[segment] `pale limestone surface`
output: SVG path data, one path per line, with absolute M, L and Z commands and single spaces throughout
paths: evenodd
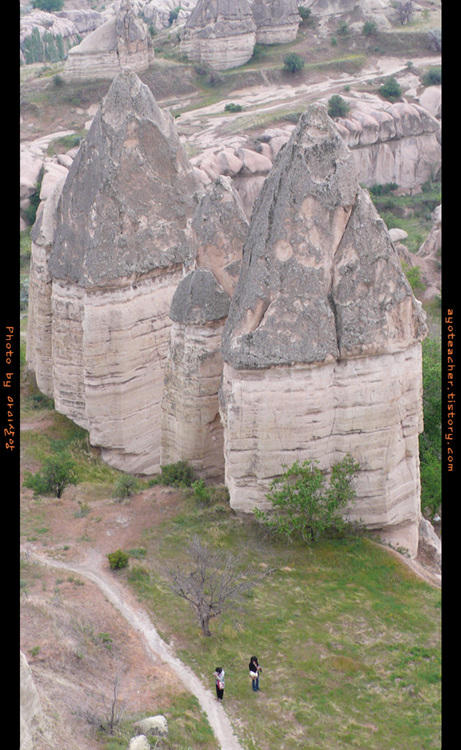
M 42 733 L 44 723 L 44 719 L 38 692 L 33 680 L 32 673 L 24 653 L 20 650 L 20 750 L 33 750 L 35 743 Z
M 66 81 L 79 80 L 112 78 L 122 70 L 129 70 L 140 73 L 148 69 L 154 57 L 153 49 L 146 24 L 135 15 L 130 0 L 122 0 L 116 6 L 116 13 L 94 31 L 86 36 L 80 44 L 69 51 L 65 65 L 63 75 Z
M 183 267 L 193 260 L 187 232 L 202 191 L 177 137 L 171 116 L 159 109 L 149 89 L 132 73 L 118 74 L 103 102 L 64 182 L 48 201 L 33 230 L 27 360 L 41 389 L 54 397 L 57 409 L 90 431 L 90 442 L 101 447 L 104 460 L 125 471 L 152 473 L 160 468 L 160 426 L 164 366 L 169 345 L 171 321 L 168 314 L 173 295 L 183 275 Z
M 232 507 L 248 511 L 264 504 L 270 480 L 296 459 L 319 459 L 324 469 L 350 452 L 362 467 L 357 487 L 358 503 L 355 512 L 368 526 L 391 536 L 416 555 L 420 509 L 418 457 L 418 434 L 422 427 L 420 343 L 426 332 L 424 314 L 411 291 L 383 221 L 379 217 L 366 191 L 360 188 L 352 156 L 321 105 L 310 105 L 275 163 L 256 202 L 243 254 L 242 269 L 223 333 L 224 374 L 220 397 L 224 434 L 225 469 Z
M 243 246 L 248 230 L 248 224 L 241 202 L 228 177 L 220 177 L 198 205 L 191 227 L 192 242 L 198 267 L 187 275 L 178 286 L 172 301 L 170 315 L 173 322 L 169 352 L 166 364 L 162 412 L 162 465 L 182 460 L 188 461 L 200 476 L 209 480 L 221 482 L 224 475 L 223 434 L 219 411 L 218 393 L 222 374 L 221 334 L 238 277 Z
M 218 70 L 225 70 L 242 65 L 251 58 L 256 40 L 256 28 L 248 0 L 198 0 L 197 4 L 187 19 L 181 34 L 181 52 L 192 61 L 205 63 Z
M 298 13 L 298 4 L 296 0 L 252 0 L 251 5 L 253 16 L 256 26 L 256 43 L 265 44 L 288 43 L 292 41 L 296 38 L 301 17 Z

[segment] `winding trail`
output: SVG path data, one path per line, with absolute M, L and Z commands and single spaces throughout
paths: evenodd
M 187 665 L 183 664 L 174 654 L 168 645 L 162 639 L 151 622 L 147 613 L 135 603 L 132 596 L 111 577 L 107 576 L 101 569 L 102 561 L 102 556 L 95 551 L 87 558 L 85 563 L 65 562 L 48 558 L 29 550 L 28 552 L 33 559 L 45 565 L 74 572 L 90 580 L 97 585 L 106 598 L 120 613 L 134 630 L 138 631 L 144 639 L 148 650 L 154 660 L 159 657 L 175 671 L 185 688 L 197 698 L 202 709 L 205 713 L 222 750 L 244 750 L 233 733 L 232 726 L 222 704 L 218 703 L 213 694 L 203 686 L 199 679 Z

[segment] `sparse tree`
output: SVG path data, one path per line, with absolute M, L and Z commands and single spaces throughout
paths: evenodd
M 342 117 L 346 117 L 346 116 L 350 109 L 350 105 L 339 95 L 335 94 L 328 101 L 328 114 L 331 118 Z
M 42 469 L 34 474 L 25 471 L 24 486 L 33 490 L 36 495 L 53 495 L 59 499 L 67 486 L 77 484 L 78 480 L 75 472 L 76 464 L 70 455 L 64 451 L 59 451 L 54 455 L 50 456 L 44 460 Z
M 301 464 L 297 461 L 283 474 L 272 481 L 267 498 L 271 502 L 273 510 L 269 512 L 255 509 L 255 517 L 262 521 L 269 531 L 290 541 L 297 538 L 309 543 L 314 543 L 327 536 L 344 534 L 348 530 L 349 525 L 344 515 L 355 500 L 354 480 L 360 466 L 349 454 L 344 459 L 332 466 L 329 483 L 326 487 L 326 472 L 319 468 L 316 461 L 305 461 Z
M 288 72 L 293 74 L 300 71 L 304 67 L 305 63 L 304 59 L 298 54 L 293 52 L 286 55 L 283 60 L 284 65 L 284 69 Z
M 255 585 L 256 577 L 249 577 L 242 568 L 242 562 L 232 554 L 224 554 L 220 551 L 213 550 L 203 544 L 199 537 L 195 536 L 190 544 L 189 551 L 191 563 L 188 570 L 177 564 L 175 568 L 165 571 L 168 587 L 176 594 L 188 602 L 194 611 L 204 636 L 211 636 L 210 625 L 211 620 L 225 613 L 230 613 L 236 610 L 241 602 L 243 595 Z
M 394 7 L 396 11 L 398 23 L 402 25 L 409 23 L 413 14 L 414 10 L 413 4 L 412 0 L 399 0 L 395 3 Z

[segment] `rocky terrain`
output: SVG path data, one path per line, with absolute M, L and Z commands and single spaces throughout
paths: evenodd
M 307 456 L 332 462 L 351 450 L 362 463 L 358 516 L 383 537 L 417 555 L 420 536 L 418 437 L 421 427 L 421 342 L 426 334 L 425 317 L 401 269 L 400 260 L 421 267 L 428 300 L 440 292 L 440 275 L 434 270 L 441 243 L 441 207 L 433 214 L 433 229 L 415 256 L 405 248 L 405 238 L 388 232 L 363 186 L 391 183 L 412 194 L 441 172 L 440 87 L 422 85 L 422 71 L 440 63 L 440 56 L 416 43 L 412 64 L 400 56 L 365 54 L 360 72 L 315 72 L 290 78 L 267 65 L 248 70 L 210 104 L 205 101 L 194 68 L 180 59 L 160 58 L 146 28 L 150 20 L 164 30 L 168 4 L 121 1 L 101 19 L 87 15 L 84 41 L 70 50 L 65 64 L 54 68 L 54 80 L 24 76 L 21 112 L 21 206 L 27 207 L 39 180 L 41 204 L 33 230 L 26 361 L 41 391 L 54 399 L 58 410 L 86 429 L 106 462 L 126 472 L 152 474 L 163 464 L 186 458 L 210 481 L 226 480 L 233 509 L 246 511 L 263 504 L 269 481 L 282 465 Z M 265 31 L 265 2 L 232 4 L 231 18 L 219 26 L 230 5 L 219 0 L 199 0 L 184 7 L 174 20 L 182 55 L 221 72 L 240 67 L 252 57 L 255 44 L 290 44 L 300 23 L 293 3 L 284 3 L 278 30 Z M 344 12 L 352 30 L 369 12 L 383 30 L 390 24 L 389 3 L 302 3 L 318 13 L 315 29 L 300 27 L 299 51 L 324 57 L 326 40 Z M 383 101 L 375 87 L 391 74 L 398 77 L 404 93 L 397 102 Z M 58 33 L 73 40 L 81 3 L 68 3 Z M 328 97 L 340 91 L 350 108 L 346 116 L 331 120 L 326 116 Z M 71 134 L 85 134 L 81 147 L 49 149 Z M 77 106 L 65 99 L 81 85 L 86 94 Z M 33 103 L 39 91 L 45 94 L 45 105 Z M 237 101 L 242 111 L 235 113 L 225 107 Z

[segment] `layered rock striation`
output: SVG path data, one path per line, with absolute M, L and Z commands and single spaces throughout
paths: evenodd
M 116 14 L 83 39 L 81 43 L 70 50 L 65 65 L 63 74 L 66 81 L 93 79 L 111 79 L 122 70 L 130 70 L 137 73 L 146 71 L 154 58 L 154 52 L 151 44 L 147 26 L 135 13 L 130 0 L 120 0 L 116 5 Z
M 223 432 L 219 411 L 218 393 L 222 374 L 221 335 L 238 277 L 243 247 L 249 227 L 241 202 L 228 177 L 220 177 L 201 201 L 192 222 L 191 242 L 197 265 L 179 284 L 172 301 L 170 315 L 173 322 L 168 356 L 166 364 L 162 412 L 162 465 L 186 459 L 201 477 L 221 482 L 224 476 Z
M 252 8 L 253 18 L 256 25 L 256 43 L 264 44 L 287 43 L 293 41 L 296 37 L 301 18 L 298 12 L 298 4 L 296 0 L 252 0 Z
M 250 59 L 253 53 L 256 36 L 256 28 L 248 0 L 198 0 L 197 4 L 187 19 L 181 35 L 181 52 L 192 61 L 208 64 L 213 68 L 219 70 L 225 70 L 242 65 Z
M 168 314 L 173 295 L 191 256 L 187 232 L 202 190 L 179 141 L 171 115 L 159 109 L 151 93 L 134 73 L 120 73 L 114 80 L 71 167 L 65 181 L 48 200 L 33 229 L 29 323 L 27 359 L 41 389 L 53 396 L 58 410 L 89 430 L 91 443 L 102 448 L 102 456 L 112 465 L 127 471 L 150 473 L 159 469 L 161 408 L 164 366 L 169 345 L 171 321 Z
M 246 511 L 267 505 L 266 495 L 271 479 L 296 460 L 315 459 L 326 469 L 349 452 L 362 465 L 357 485 L 358 502 L 352 513 L 369 527 L 416 554 L 420 508 L 418 434 L 422 428 L 421 383 L 421 342 L 426 332 L 423 313 L 406 280 L 386 228 L 375 209 L 367 192 L 359 186 L 354 158 L 321 105 L 311 105 L 301 118 L 288 143 L 277 157 L 255 205 L 243 253 L 242 268 L 223 334 L 222 345 L 224 365 L 220 399 L 224 433 L 225 477 L 233 508 Z

